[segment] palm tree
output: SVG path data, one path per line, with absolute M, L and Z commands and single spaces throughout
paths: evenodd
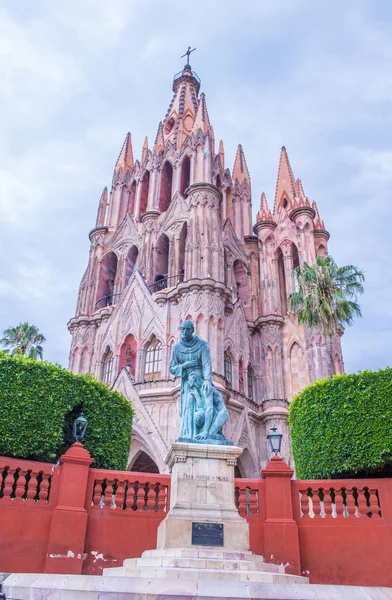
M 47 339 L 40 333 L 37 327 L 26 322 L 24 322 L 14 327 L 10 327 L 3 331 L 3 336 L 0 340 L 0 344 L 5 348 L 5 352 L 14 355 L 22 355 L 34 360 L 43 359 L 43 349 L 42 345 Z
M 299 324 L 313 328 L 320 328 L 326 340 L 328 368 L 328 375 L 332 377 L 332 371 L 330 351 L 330 341 L 338 332 L 339 325 L 352 325 L 355 316 L 361 317 L 361 310 L 356 298 L 364 292 L 363 283 L 365 279 L 363 271 L 352 265 L 338 267 L 334 260 L 331 256 L 318 256 L 314 267 L 310 267 L 307 263 L 294 269 L 294 275 L 297 285 L 297 290 L 290 294 L 288 298 L 288 305 L 289 311 L 297 314 Z

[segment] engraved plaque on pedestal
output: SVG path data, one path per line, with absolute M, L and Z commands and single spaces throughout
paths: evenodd
M 224 547 L 224 528 L 223 524 L 213 523 L 196 523 L 192 522 L 192 545 L 209 546 L 218 546 Z

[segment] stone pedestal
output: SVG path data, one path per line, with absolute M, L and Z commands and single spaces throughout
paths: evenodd
M 232 446 L 224 446 L 178 443 L 174 443 L 166 460 L 172 475 L 171 487 L 170 508 L 167 516 L 158 527 L 157 549 L 174 548 L 195 548 L 195 546 L 215 546 L 212 538 L 208 539 L 208 532 L 204 543 L 196 542 L 192 543 L 192 530 L 195 537 L 195 528 L 204 529 L 197 524 L 210 524 L 223 525 L 223 541 L 218 546 L 223 550 L 249 551 L 249 527 L 247 521 L 239 515 L 234 503 L 234 467 L 243 449 Z
M 104 579 L 121 578 L 141 579 L 160 582 L 159 589 L 166 599 L 172 597 L 173 583 L 197 581 L 197 593 L 191 597 L 205 597 L 199 594 L 207 579 L 207 598 L 215 597 L 212 592 L 216 583 L 222 598 L 248 598 L 251 584 L 303 584 L 309 582 L 306 577 L 286 574 L 284 565 L 266 564 L 262 556 L 253 555 L 249 550 L 249 527 L 247 521 L 239 515 L 234 503 L 234 467 L 243 450 L 237 447 L 177 442 L 173 444 L 165 462 L 171 471 L 171 492 L 169 512 L 158 528 L 157 549 L 145 551 L 140 558 L 126 559 L 121 567 L 103 569 Z M 235 591 L 223 587 L 227 584 L 237 585 Z M 171 593 L 166 592 L 166 585 Z M 252 597 L 259 597 L 252 592 Z

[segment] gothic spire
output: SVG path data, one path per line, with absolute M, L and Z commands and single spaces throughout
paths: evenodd
M 276 189 L 274 207 L 274 215 L 279 211 L 282 204 L 285 206 L 292 201 L 295 195 L 295 181 L 285 146 L 282 146 L 281 150 Z M 286 200 L 286 205 L 284 204 L 284 200 Z
M 205 94 L 203 92 L 200 97 L 198 108 L 193 126 L 193 131 L 196 133 L 200 128 L 204 135 L 211 128 L 206 104 Z
M 148 152 L 148 139 L 146 135 L 143 145 L 142 150 L 141 160 L 141 164 L 143 164 L 147 156 Z
M 294 200 L 292 206 L 293 208 L 308 207 L 310 208 L 310 204 L 308 199 L 306 196 L 300 179 L 297 179 L 295 183 L 295 195 Z
M 324 222 L 321 218 L 319 212 L 316 202 L 312 202 L 312 207 L 315 212 L 314 225 L 315 229 L 321 230 L 325 230 L 325 226 Z
M 264 191 L 261 195 L 260 208 L 259 212 L 258 210 L 256 221 L 258 222 L 265 221 L 272 221 L 273 217 L 271 212 L 268 206 L 267 199 L 265 194 Z
M 164 149 L 164 142 L 163 125 L 161 121 L 159 124 L 154 146 L 155 153 L 157 154 L 162 150 Z
M 106 210 L 108 202 L 108 190 L 106 186 L 103 190 L 99 203 L 97 216 L 96 221 L 96 228 L 105 226 Z
M 250 183 L 250 177 L 247 166 L 242 146 L 239 144 L 238 146 L 233 168 L 232 177 L 234 183 L 236 179 L 241 185 L 246 178 Z
M 191 69 L 190 65 L 186 64 L 181 72 L 175 75 L 173 83 L 173 90 L 174 94 L 163 122 L 163 132 L 165 145 L 169 139 L 179 148 L 182 144 L 185 137 L 190 135 L 195 120 L 199 105 L 198 94 L 200 87 L 200 80 L 196 74 Z
M 301 180 L 298 177 L 296 180 L 296 187 L 295 185 L 296 191 L 296 195 L 299 197 L 301 197 L 305 198 L 306 197 Z
M 222 171 L 224 171 L 225 166 L 225 158 L 224 145 L 222 140 L 220 140 L 219 145 L 219 154 Z
M 131 135 L 129 131 L 126 136 L 120 153 L 116 162 L 115 169 L 121 168 L 122 172 L 125 172 L 128 168 L 131 173 L 135 165 L 134 164 L 133 153 Z

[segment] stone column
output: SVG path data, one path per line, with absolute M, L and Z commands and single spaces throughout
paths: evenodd
M 122 190 L 122 186 L 118 183 L 114 189 L 112 193 L 112 198 L 110 214 L 109 219 L 109 227 L 113 228 L 117 226 L 119 214 L 121 199 Z
M 150 210 L 158 208 L 159 200 L 159 187 L 160 189 L 158 178 L 159 178 L 160 168 L 156 167 L 150 171 L 150 175 L 149 196 L 148 194 L 147 210 Z
M 179 164 L 177 160 L 176 163 L 172 165 L 173 169 L 173 178 L 172 182 L 171 199 L 172 199 L 176 192 L 179 191 L 179 185 L 180 173 Z
M 140 179 L 136 181 L 136 187 L 135 200 L 134 213 L 135 219 L 138 220 L 140 219 L 140 206 L 141 196 L 142 184 Z
M 135 377 L 135 382 L 138 383 L 142 382 L 144 379 L 144 350 L 142 349 L 138 349 L 136 353 Z
M 161 374 L 161 379 L 165 379 L 169 377 L 169 371 L 168 367 L 169 365 L 170 355 L 169 357 L 170 350 L 169 346 L 166 344 L 162 346 L 162 353 Z
M 291 243 L 290 245 L 290 250 L 288 250 L 288 254 L 284 254 L 283 258 L 284 260 L 284 270 L 286 283 L 286 287 L 287 297 L 294 291 L 293 272 L 293 263 L 291 251 Z

